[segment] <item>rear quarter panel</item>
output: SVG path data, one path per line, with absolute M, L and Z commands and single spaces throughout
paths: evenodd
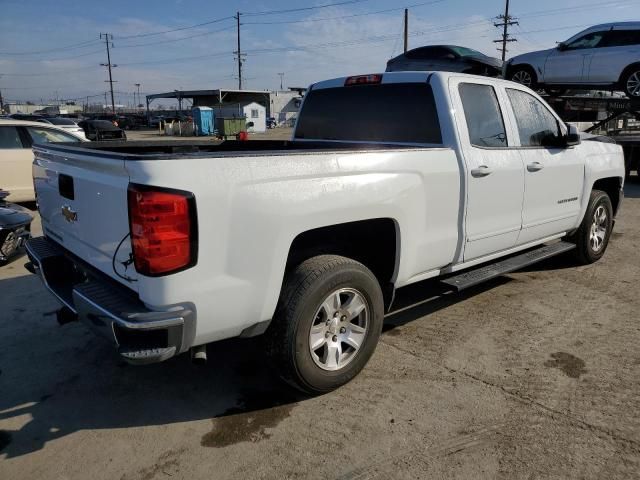
M 458 160 L 453 150 L 442 148 L 351 153 L 347 152 L 250 156 L 126 162 L 131 182 L 181 189 L 193 192 L 196 198 L 199 234 L 199 257 L 196 267 L 167 277 L 139 279 L 138 288 L 141 299 L 151 307 L 190 301 L 196 305 L 198 316 L 196 345 L 237 335 L 245 328 L 272 317 L 279 296 L 290 246 L 297 235 L 310 229 L 354 221 L 377 218 L 392 218 L 397 226 L 399 264 L 396 273 L 396 284 L 401 285 L 417 275 L 452 262 L 458 243 L 460 180 Z

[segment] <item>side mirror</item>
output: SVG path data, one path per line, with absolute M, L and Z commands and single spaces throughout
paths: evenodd
M 558 51 L 564 51 L 568 49 L 567 45 L 565 43 L 561 42 L 559 43 L 558 43 L 556 48 L 557 48 Z
M 575 125 L 571 124 L 566 124 L 568 128 L 568 132 L 566 138 L 565 145 L 568 147 L 579 145 L 581 142 L 581 138 L 580 133 Z

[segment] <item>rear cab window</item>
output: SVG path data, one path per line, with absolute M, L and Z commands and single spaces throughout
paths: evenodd
M 312 89 L 306 96 L 295 131 L 294 139 L 301 139 L 390 143 L 432 144 L 442 145 L 442 136 L 434 96 L 430 85 L 426 83 L 398 83 L 346 86 L 342 87 Z
M 463 107 L 470 141 L 473 146 L 485 148 L 502 148 L 508 146 L 507 138 L 504 121 L 494 87 L 489 85 L 470 83 L 461 83 L 458 88 Z

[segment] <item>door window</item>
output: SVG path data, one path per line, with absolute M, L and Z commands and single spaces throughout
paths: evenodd
M 635 45 L 640 45 L 640 29 L 636 30 L 613 30 L 607 33 L 605 37 L 600 46 L 605 47 L 611 47 Z
M 471 144 L 475 146 L 495 148 L 507 147 L 508 145 L 503 118 L 494 88 L 488 85 L 465 83 L 459 84 L 459 90 L 462 102 Z
M 565 133 L 560 123 L 544 104 L 528 93 L 519 90 L 511 89 L 506 89 L 516 121 L 519 133 L 521 146 L 530 147 L 547 147 L 560 146 L 564 137 Z
M 20 149 L 24 148 L 17 128 L 13 126 L 0 126 L 0 149 Z
M 597 48 L 605 35 L 605 32 L 592 32 L 581 37 L 566 44 L 566 50 L 586 49 L 593 48 Z
M 34 144 L 42 144 L 60 142 L 79 142 L 79 139 L 71 135 L 65 133 L 50 129 L 37 127 L 27 127 L 27 131 L 28 131 L 32 139 Z

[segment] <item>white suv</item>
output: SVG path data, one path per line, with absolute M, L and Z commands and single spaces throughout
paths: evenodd
M 561 94 L 568 89 L 612 89 L 624 91 L 628 97 L 640 99 L 640 22 L 625 22 L 597 25 L 589 28 L 561 43 L 554 49 L 532 52 L 514 57 L 506 63 L 505 78 L 521 83 L 530 87 L 540 87 L 555 95 Z

